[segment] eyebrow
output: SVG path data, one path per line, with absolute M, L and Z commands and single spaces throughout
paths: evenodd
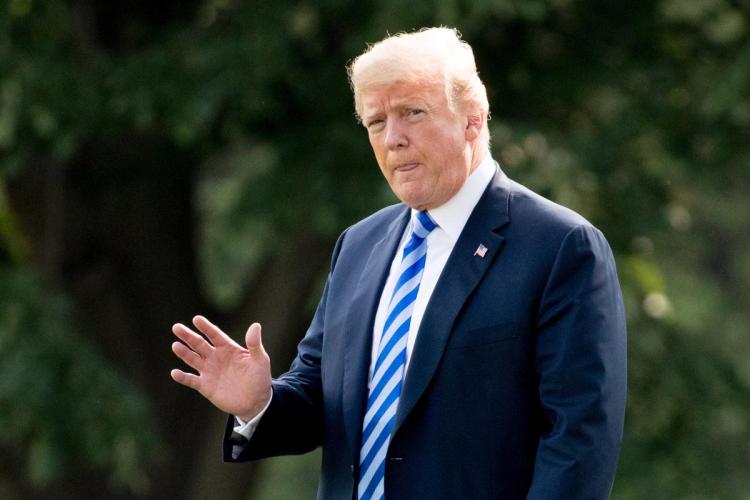
M 431 111 L 435 106 L 431 104 L 424 98 L 415 96 L 393 99 L 391 109 L 402 110 L 417 107 L 421 107 Z M 365 114 L 362 120 L 365 124 L 377 117 L 384 115 L 385 113 L 380 107 L 376 111 L 370 114 Z
M 367 125 L 372 121 L 384 115 L 384 112 L 380 111 L 379 111 L 369 114 L 365 114 L 362 118 L 362 124 Z
M 396 109 L 399 109 L 407 107 L 421 106 L 424 107 L 431 108 L 427 100 L 421 97 L 413 96 L 402 98 L 398 100 L 394 100 L 395 105 L 391 106 Z

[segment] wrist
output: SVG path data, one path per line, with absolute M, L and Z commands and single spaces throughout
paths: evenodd
M 272 396 L 272 391 L 270 387 L 267 394 L 267 396 L 261 402 L 256 404 L 251 408 L 244 412 L 238 413 L 234 415 L 245 422 L 249 422 L 265 412 L 270 404 Z

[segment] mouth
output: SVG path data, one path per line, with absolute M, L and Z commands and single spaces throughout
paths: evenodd
M 408 172 L 413 170 L 417 168 L 420 164 L 419 162 L 414 161 L 412 162 L 403 162 L 398 164 L 393 168 L 394 172 Z

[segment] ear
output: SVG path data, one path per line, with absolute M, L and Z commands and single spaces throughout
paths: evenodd
M 465 137 L 468 142 L 472 142 L 479 138 L 484 122 L 484 114 L 478 111 L 470 113 L 466 117 L 466 122 Z

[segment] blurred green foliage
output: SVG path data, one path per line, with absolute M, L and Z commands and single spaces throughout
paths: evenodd
M 10 182 L 44 160 L 72 170 L 92 145 L 132 141 L 137 156 L 140 136 L 179 150 L 200 164 L 193 191 L 199 271 L 211 303 L 226 311 L 239 306 L 243 287 L 262 271 L 263 257 L 285 243 L 285 235 L 309 232 L 331 237 L 360 217 L 393 200 L 374 163 L 363 131 L 356 125 L 344 65 L 385 33 L 439 24 L 457 26 L 472 45 L 491 100 L 492 152 L 511 177 L 583 214 L 604 230 L 615 252 L 629 314 L 630 386 L 625 442 L 613 498 L 749 499 L 750 425 L 750 141 L 750 0 L 643 0 L 627 2 L 568 0 L 485 0 L 346 2 L 337 0 L 257 2 L 214 0 L 163 3 L 162 10 L 141 3 L 11 0 L 0 8 L 0 179 Z M 34 277 L 33 243 L 26 242 L 23 225 L 6 203 L 0 203 L 0 239 L 7 265 L 0 277 L 0 306 L 4 312 L 0 320 L 2 401 L 0 439 L 27 459 L 32 480 L 63 474 L 68 461 L 103 467 L 136 491 L 143 487 L 153 441 L 132 433 L 133 426 L 147 427 L 145 398 L 108 368 L 77 335 L 61 291 Z M 106 374 L 91 386 L 73 387 L 63 382 L 95 368 Z M 269 472 L 281 498 L 295 498 L 295 484 Z M 102 401 L 99 425 L 90 429 L 80 423 L 93 410 L 87 402 Z M 132 165 L 133 182 L 154 172 Z M 94 184 L 106 178 L 109 165 L 103 162 Z M 276 461 L 269 470 L 285 469 L 287 461 Z
M 109 471 L 113 486 L 139 492 L 147 492 L 149 481 L 145 465 L 159 455 L 158 442 L 149 417 L 147 403 L 113 367 L 94 351 L 91 345 L 75 334 L 69 302 L 63 297 L 49 292 L 42 280 L 26 269 L 1 269 L 0 274 L 0 427 L 0 445 L 14 447 L 25 459 L 25 471 L 32 484 L 40 487 L 82 466 L 102 468 Z

